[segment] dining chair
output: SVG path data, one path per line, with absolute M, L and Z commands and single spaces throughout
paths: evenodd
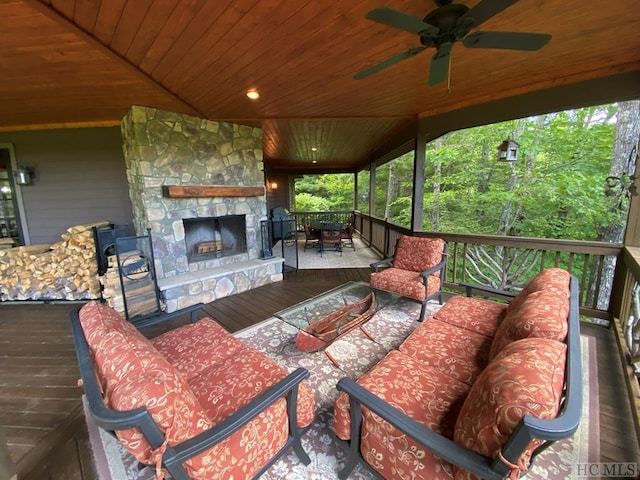
M 316 229 L 312 229 L 310 225 L 304 225 L 305 241 L 303 251 L 306 251 L 306 249 L 309 245 L 316 246 L 320 240 L 320 231 Z
M 320 246 L 320 252 L 322 257 L 326 245 L 333 246 L 335 251 L 339 251 L 342 257 L 342 230 L 340 225 L 324 225 L 321 231 Z

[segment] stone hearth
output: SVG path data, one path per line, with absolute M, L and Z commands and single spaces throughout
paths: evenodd
M 134 224 L 137 234 L 145 235 L 147 227 L 151 229 L 158 281 L 168 312 L 200 302 L 208 302 L 282 279 L 282 259 L 260 260 L 260 221 L 267 219 L 267 213 L 262 156 L 262 131 L 258 128 L 224 122 L 216 122 L 185 115 L 135 105 L 122 120 L 122 129 L 127 175 L 134 216 Z M 188 259 L 183 220 L 225 216 L 244 217 L 246 250 L 230 255 L 212 255 Z M 175 188 L 188 191 L 186 195 L 173 195 L 166 192 Z M 223 196 L 201 192 L 215 189 L 211 186 L 216 186 Z

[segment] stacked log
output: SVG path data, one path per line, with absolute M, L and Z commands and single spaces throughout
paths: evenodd
M 52 244 L 15 247 L 8 249 L 0 249 L 0 301 L 15 300 L 82 300 L 99 298 L 100 294 L 93 227 L 105 227 L 109 225 L 105 220 L 88 224 L 70 227 L 61 237 L 61 241 Z
M 107 272 L 99 278 L 102 288 L 102 296 L 106 303 L 125 317 L 125 295 L 126 297 L 126 308 L 130 318 L 157 312 L 159 308 L 156 293 L 156 284 L 151 272 L 148 259 L 138 251 L 129 251 L 121 256 L 124 274 L 121 281 L 118 265 L 118 260 L 116 255 L 109 256 Z

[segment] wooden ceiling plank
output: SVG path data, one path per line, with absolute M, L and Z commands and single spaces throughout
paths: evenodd
M 101 3 L 98 13 L 94 29 L 93 34 L 102 44 L 109 45 L 112 43 L 115 32 L 125 7 L 127 0 L 107 0 Z
M 184 79 L 192 77 L 195 70 L 204 63 L 202 58 L 215 58 L 212 68 L 218 71 L 224 63 L 218 60 L 226 49 L 225 44 L 232 34 L 234 27 L 241 28 L 247 22 L 251 23 L 257 20 L 256 14 L 265 3 L 277 4 L 278 0 L 241 0 L 232 3 L 217 19 L 215 23 L 207 26 L 197 45 L 192 46 L 182 57 L 173 70 L 163 78 L 162 82 L 170 88 L 183 84 Z M 228 47 L 235 51 L 236 46 L 234 42 Z
M 231 4 L 234 0 L 218 0 L 215 2 L 207 2 L 198 13 L 194 15 L 187 26 L 171 46 L 162 59 L 149 74 L 160 83 L 163 83 L 166 76 L 175 71 L 182 59 L 193 47 L 197 47 L 204 33 Z
M 139 63 L 141 70 L 150 73 L 154 70 L 167 53 L 171 47 L 183 33 L 193 18 L 200 15 L 200 11 L 206 3 L 206 0 L 180 0 L 177 4 L 175 8 L 158 34 L 149 48 L 144 57 Z
M 272 115 L 296 115 L 290 110 L 284 112 L 281 108 L 295 108 L 297 112 L 305 111 L 307 116 L 325 116 L 329 114 L 326 108 L 331 105 L 337 105 L 343 115 L 357 115 L 361 113 L 358 107 L 351 111 L 345 111 L 344 106 L 354 102 L 344 103 L 340 100 L 329 103 L 311 101 L 317 109 L 298 108 L 301 101 L 314 98 L 317 90 L 329 95 L 344 82 L 353 84 L 353 70 L 354 44 L 358 49 L 367 44 L 367 25 L 353 25 L 347 30 L 341 22 L 330 21 L 323 19 L 319 23 L 323 28 L 304 29 L 306 36 L 303 42 L 292 41 L 290 36 L 283 45 L 269 40 L 264 44 L 281 46 L 278 60 L 283 63 L 282 67 L 271 64 L 269 68 L 256 69 L 256 65 L 249 64 L 245 75 L 251 76 L 254 83 L 259 86 L 266 83 L 262 89 L 265 93 L 261 101 L 262 112 L 268 112 Z M 225 108 L 233 108 L 234 96 L 227 96 L 215 105 L 203 104 L 206 111 L 213 115 L 224 115 Z M 350 25 L 352 18 L 363 16 L 365 8 L 361 7 L 340 12 L 340 20 Z M 314 42 L 321 45 L 326 52 L 314 55 L 304 54 L 305 51 L 312 51 L 310 45 Z M 243 72 L 236 72 L 232 80 L 237 83 L 244 83 Z M 349 42 L 343 40 L 346 30 Z M 216 84 L 209 83 L 209 88 L 214 88 Z M 267 87 L 278 86 L 270 91 Z M 351 95 L 354 88 L 350 85 Z M 326 88 L 330 82 L 332 88 Z M 192 95 L 198 95 L 196 89 Z M 216 81 L 224 80 L 216 77 Z M 194 101 L 200 101 L 194 96 Z M 257 76 L 255 70 L 260 72 Z
M 76 35 L 90 46 L 97 49 L 136 77 L 159 94 L 164 96 L 181 106 L 183 111 L 190 114 L 205 117 L 202 113 L 179 97 L 166 89 L 115 52 L 109 49 L 98 40 L 50 8 L 36 0 L 23 0 L 23 2 L 65 28 Z
M 76 0 L 74 15 L 73 19 L 76 24 L 89 33 L 93 33 L 95 28 L 102 1 L 103 0 Z
M 264 38 L 258 47 L 249 51 L 234 62 L 232 67 L 225 68 L 219 73 L 210 72 L 195 79 L 195 83 L 189 84 L 189 91 L 194 99 L 199 99 L 206 95 L 207 89 L 216 88 L 232 81 L 234 85 L 254 85 L 265 94 L 261 100 L 261 106 L 282 89 L 273 78 L 281 74 L 293 82 L 300 82 L 299 70 L 294 69 L 292 63 L 300 51 L 300 43 L 297 38 L 301 32 L 305 32 L 305 38 L 317 38 L 318 30 L 325 29 L 327 24 L 335 23 L 339 18 L 332 6 L 341 4 L 340 0 L 333 0 L 332 4 L 328 5 L 324 2 L 312 2 L 305 5 L 298 13 L 294 21 L 275 31 L 269 36 Z M 216 110 L 211 109 L 209 104 L 207 110 L 213 114 L 217 110 L 224 112 L 227 105 L 235 104 L 243 92 L 239 91 L 237 95 L 221 98 L 216 104 Z M 279 114 L 275 111 L 262 110 L 270 115 Z M 278 52 L 276 57 L 269 52 Z
M 147 15 L 154 0 L 136 0 L 127 2 L 118 23 L 112 40 L 109 46 L 115 52 L 124 58 L 128 58 L 126 54 L 132 44 L 133 40 L 138 32 L 143 20 Z M 136 65 L 135 63 L 127 59 L 131 64 Z
M 52 0 L 51 5 L 55 10 L 59 12 L 63 15 L 68 19 L 74 19 L 75 4 L 75 0 Z
M 230 78 L 232 72 L 236 71 L 237 65 L 242 63 L 247 56 L 251 56 L 251 51 L 255 49 L 259 50 L 263 44 L 270 42 L 270 36 L 275 32 L 280 32 L 281 37 L 287 36 L 280 30 L 285 29 L 301 19 L 300 11 L 316 1 L 308 0 L 304 2 L 298 2 L 295 9 L 283 2 L 277 2 L 266 18 L 263 11 L 254 9 L 253 19 L 250 25 L 245 25 L 244 20 L 242 29 L 234 29 L 231 34 L 223 40 L 229 46 L 221 45 L 218 49 L 220 55 L 216 60 L 216 64 L 224 65 L 223 72 L 219 72 L 217 68 L 213 74 L 211 65 L 201 62 L 189 74 L 181 80 L 181 87 L 191 91 L 196 97 L 199 93 L 196 89 L 198 85 L 205 89 L 202 84 L 209 83 L 212 76 L 221 81 L 226 81 L 218 77 Z M 246 91 L 252 85 L 247 85 L 242 90 Z M 260 7 L 264 7 L 261 2 Z
M 142 22 L 125 56 L 133 65 L 140 65 L 153 43 L 164 28 L 169 19 L 177 7 L 177 0 L 154 0 Z

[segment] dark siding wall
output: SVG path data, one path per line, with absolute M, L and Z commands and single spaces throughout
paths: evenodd
M 266 173 L 267 191 L 267 207 L 268 211 L 267 213 L 269 218 L 271 217 L 273 209 L 279 207 L 283 207 L 290 210 L 292 208 L 289 201 L 289 196 L 288 192 L 289 188 L 289 177 L 287 173 L 276 171 L 269 171 Z M 276 182 L 278 186 L 275 190 L 269 187 L 274 182 Z
M 132 225 L 132 211 L 128 191 L 122 147 L 122 141 L 119 127 L 106 128 L 68 129 L 25 132 L 0 132 L 0 143 L 13 143 L 17 165 L 31 166 L 36 168 L 36 179 L 33 185 L 21 187 L 31 244 L 52 243 L 60 240 L 60 235 L 70 226 L 104 220 L 120 225 Z

